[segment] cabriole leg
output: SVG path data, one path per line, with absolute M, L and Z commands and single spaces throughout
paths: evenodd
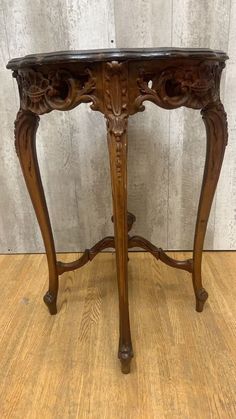
M 49 289 L 44 297 L 44 302 L 48 307 L 50 314 L 57 314 L 57 309 L 56 304 L 58 289 L 58 276 L 57 272 L 55 248 L 54 243 L 51 226 L 42 183 L 38 163 L 36 149 L 36 133 L 39 122 L 39 117 L 35 114 L 29 111 L 19 110 L 15 123 L 15 144 L 17 153 L 21 166 L 23 174 L 31 199 L 37 218 L 41 231 L 46 251 L 49 271 Z
M 128 68 L 126 63 L 120 63 L 113 61 L 104 64 L 104 103 L 105 107 L 104 111 L 107 122 L 107 133 L 110 163 L 113 203 L 113 214 L 116 258 L 119 301 L 119 330 L 120 334 L 118 356 L 121 362 L 121 368 L 123 373 L 130 373 L 130 363 L 133 356 L 130 328 L 128 300 L 128 232 L 127 209 L 127 132 L 128 110 Z
M 114 223 L 117 274 L 119 298 L 119 323 L 120 335 L 118 356 L 121 362 L 122 373 L 129 373 L 130 369 L 130 362 L 133 355 L 131 339 L 129 316 L 128 299 L 128 271 L 127 267 L 128 261 L 128 240 L 127 205 L 127 138 L 126 133 L 119 137 L 115 137 L 113 134 L 108 132 L 108 144 L 109 150 L 112 186 Z M 119 167 L 117 164 L 117 150 L 119 150 Z
M 193 259 L 193 272 L 192 277 L 194 290 L 196 298 L 196 309 L 199 313 L 203 310 L 204 304 L 208 297 L 208 294 L 202 285 L 201 267 L 202 259 L 202 253 L 207 224 L 215 191 L 219 177 L 224 155 L 226 144 L 227 146 L 227 118 L 223 106 L 220 102 L 210 104 L 203 109 L 201 113 L 206 127 L 207 141 L 206 158 L 202 186 L 199 203 L 195 232 Z

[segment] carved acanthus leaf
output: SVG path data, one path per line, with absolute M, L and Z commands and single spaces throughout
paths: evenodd
M 28 167 L 30 173 L 31 161 L 31 151 L 29 145 L 29 138 L 34 138 L 39 124 L 39 116 L 29 111 L 25 111 L 20 109 L 17 114 L 14 126 L 15 145 L 16 152 L 19 158 L 22 152 L 28 159 Z
M 118 179 L 120 179 L 122 174 L 122 163 L 121 154 L 123 151 L 123 139 L 122 137 L 126 131 L 128 120 L 128 76 L 127 67 L 124 63 L 120 63 L 113 61 L 105 64 L 104 75 L 104 80 L 105 88 L 104 95 L 105 115 L 107 122 L 107 129 L 112 141 L 115 141 L 115 149 L 116 157 L 115 162 Z

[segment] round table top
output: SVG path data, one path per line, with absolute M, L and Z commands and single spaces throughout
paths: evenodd
M 11 59 L 8 63 L 6 68 L 14 70 L 26 67 L 38 66 L 52 64 L 59 64 L 79 62 L 92 62 L 115 61 L 138 60 L 169 59 L 173 58 L 200 59 L 210 59 L 224 61 L 229 58 L 225 52 L 217 50 L 194 48 L 129 48 L 119 49 L 114 49 L 79 50 L 61 51 L 28 55 L 24 57 Z

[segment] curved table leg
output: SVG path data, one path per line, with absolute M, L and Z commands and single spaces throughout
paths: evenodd
M 131 359 L 133 355 L 131 339 L 129 316 L 128 299 L 128 270 L 127 266 L 128 262 L 128 234 L 127 211 L 127 137 L 125 128 L 122 134 L 117 136 L 108 128 L 108 143 L 110 162 L 113 203 L 113 214 L 116 254 L 117 274 L 119 298 L 119 323 L 120 335 L 118 356 L 121 362 L 121 368 L 123 373 L 129 373 Z M 121 124 L 126 122 L 121 121 Z
M 17 154 L 19 158 L 24 177 L 38 221 L 41 231 L 46 251 L 49 271 L 49 289 L 44 298 L 44 302 L 48 307 L 50 314 L 57 314 L 57 309 L 56 304 L 58 289 L 58 276 L 56 262 L 56 258 L 54 242 L 44 192 L 39 169 L 36 150 L 36 133 L 39 122 L 39 117 L 35 114 L 29 111 L 19 110 L 15 123 L 15 143 Z
M 193 274 L 192 272 L 193 285 L 196 298 L 196 309 L 199 313 L 203 310 L 204 304 L 208 297 L 208 294 L 202 285 L 201 271 L 202 255 L 203 247 L 207 224 L 215 191 L 219 177 L 224 156 L 225 148 L 227 144 L 227 118 L 223 106 L 220 102 L 216 102 L 205 107 L 201 112 L 206 127 L 207 139 L 206 159 L 201 192 L 200 197 L 195 232 L 193 258 Z

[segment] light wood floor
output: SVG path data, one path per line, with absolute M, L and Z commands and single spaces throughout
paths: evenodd
M 210 295 L 203 313 L 199 314 L 194 309 L 194 301 L 190 276 L 187 272 L 175 270 L 164 265 L 145 253 L 130 254 L 129 267 L 130 304 L 132 336 L 135 355 L 131 375 L 122 375 L 117 357 L 118 333 L 118 309 L 114 254 L 101 254 L 92 262 L 76 272 L 66 273 L 61 277 L 57 316 L 51 317 L 42 301 L 42 297 L 47 287 L 47 269 L 45 255 L 14 255 L 0 256 L 1 296 L 0 317 L 0 418 L 21 419 L 46 418 L 105 418 L 109 419 L 150 418 L 179 418 L 183 419 L 236 418 L 236 253 L 205 253 L 203 269 L 204 283 Z M 61 260 L 72 261 L 75 255 L 62 255 Z M 176 257 L 180 258 L 188 254 L 175 253 Z

